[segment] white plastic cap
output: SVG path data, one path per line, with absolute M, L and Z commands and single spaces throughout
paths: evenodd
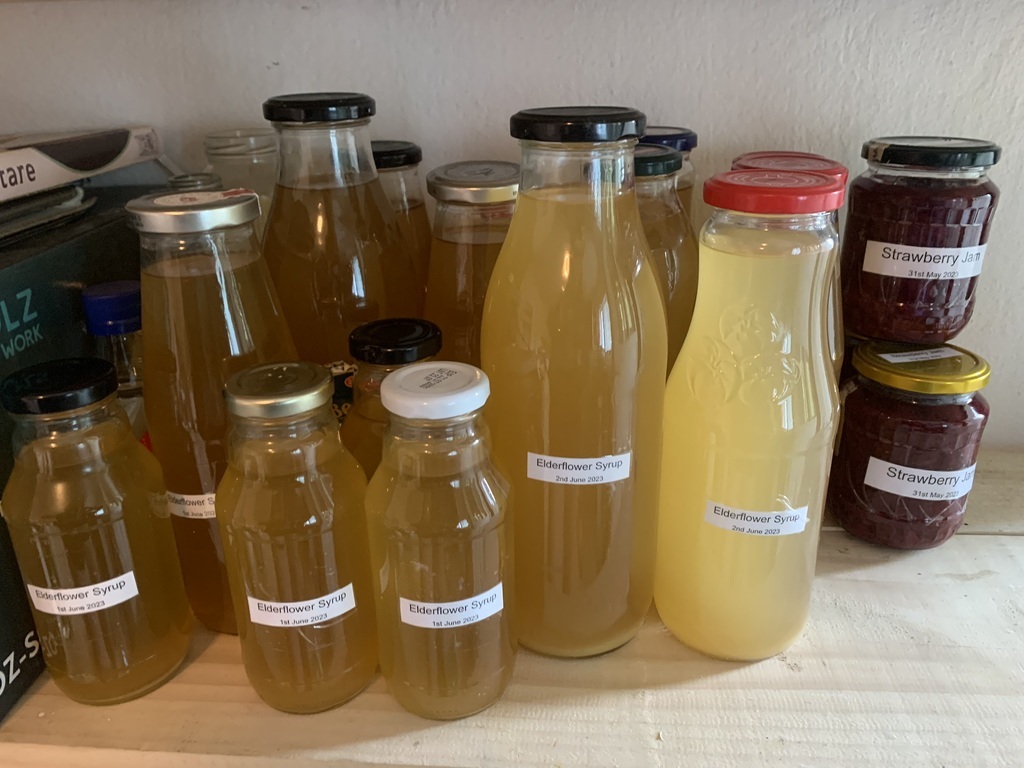
M 381 399 L 384 406 L 390 413 L 405 418 L 431 420 L 442 420 L 467 414 L 479 409 L 486 403 L 490 393 L 489 381 L 485 373 L 472 365 L 462 363 L 429 361 L 406 366 L 386 376 L 381 386 Z

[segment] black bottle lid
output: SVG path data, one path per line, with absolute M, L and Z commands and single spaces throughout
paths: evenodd
M 442 344 L 440 328 L 429 321 L 413 318 L 391 318 L 373 321 L 362 325 L 353 330 L 349 338 L 349 353 L 360 362 L 383 365 L 403 365 L 419 361 L 439 353 Z
M 677 172 L 682 168 L 682 156 L 680 152 L 670 147 L 656 144 L 640 144 L 635 149 L 634 169 L 636 177 L 642 177 L 659 176 Z
M 340 121 L 357 119 L 373 116 L 375 112 L 375 100 L 366 94 L 351 92 L 320 92 L 316 93 L 290 94 L 272 97 L 263 103 L 263 113 L 265 118 L 272 122 L 290 122 L 299 123 Z
M 993 142 L 968 138 L 925 136 L 898 136 L 877 138 L 864 142 L 860 155 L 873 163 L 918 166 L 936 168 L 970 168 L 991 166 L 998 162 L 1002 149 Z
M 646 116 L 636 109 L 612 106 L 568 106 L 528 109 L 518 112 L 510 118 L 510 132 L 513 138 L 541 142 L 582 143 L 616 141 L 627 138 L 636 138 L 642 135 L 646 126 Z
M 422 149 L 415 143 L 402 140 L 372 140 L 371 147 L 374 162 L 377 169 L 384 170 L 419 164 L 422 160 Z
M 14 414 L 56 414 L 88 406 L 98 402 L 117 391 L 118 385 L 116 370 L 110 362 L 96 358 L 69 358 L 40 363 L 20 370 L 8 376 L 0 385 L 0 401 L 8 412 Z

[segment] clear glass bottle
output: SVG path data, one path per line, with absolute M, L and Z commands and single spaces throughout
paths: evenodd
M 256 227 L 257 235 L 262 237 L 270 211 L 272 198 L 278 175 L 279 158 L 276 133 L 271 128 L 258 127 L 218 131 L 207 135 L 203 142 L 207 163 L 204 172 L 217 175 L 225 189 L 243 188 L 253 190 L 259 197 L 261 214 Z
M 498 161 L 469 161 L 450 164 L 431 170 L 427 177 L 427 192 L 437 200 L 425 316 L 440 327 L 444 336 L 444 355 L 445 359 L 480 365 L 480 330 L 486 293 L 493 269 L 510 225 L 519 181 L 520 170 L 518 164 Z
M 636 194 L 641 218 L 666 311 L 668 338 L 668 372 L 670 373 L 687 332 L 695 303 L 698 278 L 698 252 L 697 239 L 687 213 L 683 208 L 676 193 L 677 177 L 682 166 L 681 154 L 670 147 L 649 144 L 638 146 L 635 151 Z
M 413 142 L 394 140 L 372 140 L 371 146 L 374 162 L 383 189 L 394 210 L 399 230 L 406 247 L 413 257 L 416 280 L 425 294 L 431 250 L 431 228 L 418 169 L 422 159 L 422 149 Z
M 342 426 L 341 436 L 347 448 L 356 458 L 369 479 L 380 464 L 384 432 L 388 417 L 380 399 L 380 387 L 385 377 L 404 366 L 431 358 L 441 350 L 442 334 L 437 326 L 425 320 L 396 318 L 374 321 L 359 327 L 349 336 L 350 351 L 358 366 L 353 385 L 354 403 Z
M 225 189 L 221 179 L 217 174 L 204 172 L 200 173 L 181 174 L 173 176 L 167 179 L 167 187 L 172 191 L 181 193 L 188 192 L 200 192 L 221 190 Z
M 118 377 L 111 363 L 93 358 L 76 358 L 46 362 L 15 373 L 2 382 L 0 397 L 15 423 L 13 435 L 15 464 L 3 494 L 3 512 L 30 601 L 46 664 L 57 686 L 73 700 L 91 704 L 111 704 L 139 697 L 170 679 L 185 658 L 189 641 L 190 618 L 170 524 L 161 471 L 156 459 L 132 436 L 126 415 L 117 401 Z
M 352 698 L 370 683 L 376 672 L 378 657 L 364 505 L 366 482 L 357 462 L 342 444 L 331 406 L 333 384 L 329 372 L 319 365 L 303 362 L 262 364 L 233 375 L 224 391 L 232 425 L 229 440 L 229 465 L 216 493 L 217 515 L 222 534 L 246 673 L 255 690 L 272 708 L 303 714 L 327 710 Z
M 506 525 L 509 484 L 490 460 L 488 429 L 481 413 L 488 396 L 488 378 L 478 369 L 461 363 L 419 363 L 387 376 L 382 386 L 382 400 L 390 415 L 382 463 L 370 482 L 366 499 L 379 630 L 382 673 L 398 702 L 415 714 L 434 719 L 452 719 L 471 715 L 491 705 L 502 694 L 511 676 L 516 651 L 511 618 L 513 589 L 510 546 Z
M 655 144 L 669 147 L 681 153 L 682 165 L 676 176 L 676 193 L 688 218 L 692 224 L 694 214 L 692 198 L 696 179 L 696 174 L 691 159 L 691 151 L 697 147 L 698 137 L 696 133 L 688 128 L 672 126 L 647 126 L 645 133 L 639 140 L 641 144 Z
M 273 122 L 280 138 L 281 166 L 265 237 L 264 252 L 301 358 L 328 366 L 336 362 L 353 363 L 348 350 L 348 337 L 358 325 L 384 317 L 416 317 L 421 315 L 424 294 L 415 281 L 413 261 L 400 236 L 395 215 L 378 178 L 370 150 L 369 119 L 375 112 L 375 102 L 367 95 L 351 93 L 324 93 L 276 96 L 263 104 L 264 117 Z
M 150 447 L 143 397 L 143 379 L 141 317 L 141 287 L 138 280 L 126 280 L 92 285 L 82 290 L 82 297 L 87 329 L 94 338 L 96 355 L 113 364 L 117 372 L 118 382 L 118 399 L 128 416 L 133 433 L 146 447 Z
M 700 284 L 691 327 L 666 388 L 662 486 L 655 595 L 658 611 L 669 630 L 684 643 L 710 656 L 753 661 L 779 653 L 800 635 L 808 614 L 825 490 L 839 416 L 837 382 L 829 360 L 826 327 L 828 268 L 838 241 L 830 213 L 841 205 L 844 189 L 838 181 L 819 174 L 764 171 L 730 171 L 707 180 L 703 199 L 715 209 L 702 230 L 700 244 Z
M 215 631 L 235 633 L 235 621 L 214 505 L 214 494 L 226 466 L 226 415 L 222 393 L 226 380 L 235 372 L 261 362 L 297 359 L 296 352 L 260 250 L 254 227 L 259 211 L 258 197 L 252 191 L 234 191 L 151 195 L 131 201 L 126 207 L 131 223 L 140 231 L 143 323 L 143 358 L 146 375 L 145 407 L 153 450 L 163 468 L 171 513 L 189 601 L 198 620 Z
M 510 478 L 515 500 L 516 602 L 517 631 L 521 644 L 548 655 L 584 657 L 612 650 L 634 637 L 649 611 L 652 596 L 667 351 L 665 314 L 640 219 L 635 193 L 633 146 L 645 123 L 643 113 L 616 107 L 558 107 L 518 112 L 511 120 L 512 135 L 522 141 L 522 175 L 513 220 L 490 281 L 483 318 L 481 357 L 493 390 L 487 414 L 493 431 L 495 456 Z

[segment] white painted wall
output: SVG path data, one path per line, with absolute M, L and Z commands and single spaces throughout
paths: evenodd
M 272 94 L 305 90 L 362 90 L 377 98 L 376 136 L 414 139 L 424 147 L 426 167 L 467 158 L 518 158 L 517 145 L 507 136 L 508 117 L 519 108 L 565 103 L 611 103 L 640 107 L 654 123 L 684 123 L 701 135 L 694 160 L 701 177 L 724 169 L 740 151 L 781 148 L 815 151 L 838 159 L 860 172 L 859 146 L 868 137 L 899 133 L 932 133 L 990 138 L 1005 147 L 1004 159 L 991 173 L 1004 193 L 989 245 L 975 319 L 958 341 L 990 358 L 995 374 L 987 393 L 994 411 L 986 443 L 1024 445 L 1024 273 L 1022 196 L 1024 192 L 1024 4 L 1016 0 L 965 2 L 934 0 L 766 0 L 569 2 L 565 0 L 362 0 L 59 0 L 54 2 L 0 3 L 0 133 L 146 122 L 161 129 L 170 154 L 193 168 L 202 165 L 200 139 L 209 129 L 261 123 L 260 104 Z

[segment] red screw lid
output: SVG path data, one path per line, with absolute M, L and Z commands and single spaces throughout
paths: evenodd
M 838 180 L 819 173 L 796 172 L 765 170 L 732 170 L 713 176 L 705 181 L 703 189 L 705 202 L 713 207 L 754 214 L 808 214 L 835 210 L 842 206 L 846 187 Z
M 745 153 L 733 159 L 731 167 L 734 170 L 743 169 L 795 171 L 820 173 L 837 179 L 845 186 L 849 177 L 849 169 L 838 162 L 817 154 L 791 151 L 761 151 Z

